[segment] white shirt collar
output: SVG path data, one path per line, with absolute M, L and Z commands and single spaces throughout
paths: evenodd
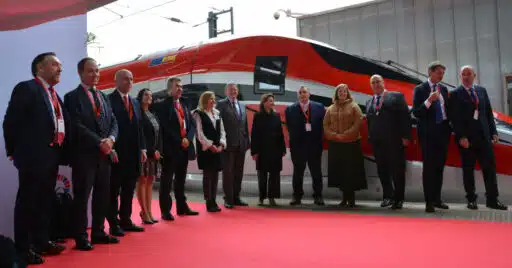
M 310 102 L 310 100 L 309 100 L 305 103 L 303 103 L 299 101 L 299 103 L 303 108 L 307 108 L 309 106 Z
M 381 96 L 386 92 L 388 91 L 386 90 L 385 88 L 381 94 L 374 94 L 375 97 Z
M 428 78 L 428 82 L 431 89 L 432 88 L 434 84 L 430 79 L 431 78 Z M 438 82 L 437 85 L 438 85 L 442 82 Z
M 123 99 L 125 96 L 128 96 L 128 94 L 123 93 L 117 89 L 116 89 Z
M 471 91 L 470 90 L 475 88 L 475 86 L 473 83 L 472 87 L 468 88 L 464 85 L 462 83 L 463 89 L 464 87 L 467 91 Z
M 49 88 L 50 87 L 49 83 L 48 83 L 42 78 L 38 76 L 37 75 L 38 81 L 39 79 L 42 83 L 45 90 Z

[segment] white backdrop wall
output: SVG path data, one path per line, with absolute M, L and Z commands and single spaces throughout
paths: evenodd
M 86 41 L 87 23 L 87 15 L 80 15 L 50 22 L 22 30 L 0 32 L 0 58 L 2 62 L 0 66 L 0 119 L 3 121 L 6 108 L 13 88 L 20 81 L 31 79 L 30 66 L 32 60 L 39 53 L 50 51 L 56 52 L 63 65 L 63 71 L 61 75 L 61 82 L 55 87 L 61 97 L 66 93 L 77 86 L 79 82 L 76 69 L 76 65 L 80 59 L 87 55 Z M 17 171 L 5 155 L 4 137 L 1 137 L 0 142 L 0 233 L 13 238 L 13 209 L 18 185 L 17 178 Z M 61 173 L 66 176 L 71 177 L 70 170 L 62 167 Z

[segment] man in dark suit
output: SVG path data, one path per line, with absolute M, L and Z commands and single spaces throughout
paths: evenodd
M 384 79 L 379 75 L 373 75 L 370 80 L 371 86 L 374 92 L 374 97 L 366 102 L 366 109 L 369 138 L 371 143 L 377 165 L 378 173 L 383 190 L 383 200 L 380 207 L 392 206 L 393 209 L 402 209 L 403 203 L 405 192 L 405 178 L 406 158 L 405 149 L 408 145 L 411 138 L 411 123 L 409 109 L 403 94 L 399 92 L 394 92 L 385 90 Z
M 115 74 L 116 90 L 108 95 L 118 126 L 118 136 L 115 144 L 114 149 L 118 157 L 118 162 L 112 165 L 112 171 L 110 179 L 110 209 L 107 217 L 110 228 L 110 234 L 116 236 L 124 236 L 124 231 L 131 232 L 141 232 L 145 229 L 136 225 L 131 221 L 132 207 L 132 202 L 135 190 L 137 180 L 140 175 L 141 162 L 146 162 L 146 155 L 144 141 L 140 123 L 141 113 L 139 103 L 128 95 L 133 85 L 133 76 L 131 72 L 125 69 L 121 69 Z
M 449 94 L 447 88 L 441 84 L 446 68 L 444 65 L 437 61 L 430 64 L 428 68 L 429 77 L 427 81 L 415 87 L 413 98 L 413 114 L 418 120 L 417 130 L 422 153 L 423 165 L 423 185 L 426 204 L 426 212 L 431 213 L 435 212 L 435 208 L 446 209 L 450 208 L 441 200 L 441 192 L 443 181 L 444 168 L 446 160 L 449 142 L 451 135 L 451 129 L 448 119 L 448 100 Z
M 189 109 L 185 101 L 182 97 L 183 89 L 180 78 L 172 78 L 168 79 L 167 86 L 170 95 L 163 102 L 159 103 L 157 113 L 163 133 L 163 173 L 160 184 L 159 199 L 162 219 L 169 221 L 175 220 L 171 213 L 172 203 L 172 197 L 169 195 L 173 184 L 174 188 L 174 193 L 176 200 L 176 209 L 178 215 L 198 215 L 199 213 L 190 209 L 186 201 L 185 190 L 185 183 L 189 160 L 195 159 L 195 150 L 192 142 L 195 134 L 195 124 Z
M 458 141 L 462 162 L 464 186 L 468 203 L 467 208 L 475 210 L 478 208 L 476 200 L 474 170 L 477 158 L 482 169 L 486 192 L 486 206 L 493 209 L 504 210 L 508 208 L 498 200 L 498 189 L 496 176 L 494 152 L 492 143 L 497 144 L 499 139 L 495 124 L 490 101 L 485 88 L 474 84 L 476 74 L 471 66 L 465 66 L 461 68 L 460 74 L 462 85 L 455 89 L 450 96 L 450 118 L 455 134 L 456 141 Z
M 247 204 L 241 200 L 240 195 L 244 170 L 244 166 L 246 153 L 249 147 L 249 141 L 247 117 L 245 105 L 239 102 L 238 97 L 239 91 L 235 83 L 228 83 L 225 88 L 225 92 L 226 98 L 217 102 L 216 109 L 220 110 L 220 115 L 224 124 L 226 134 L 227 146 L 223 154 L 223 166 L 222 177 L 225 205 L 226 208 L 233 208 L 233 206 L 247 206 Z
M 85 58 L 78 62 L 78 73 L 80 77 L 81 83 L 78 87 L 65 95 L 65 104 L 71 117 L 72 147 L 72 160 L 73 206 L 76 249 L 85 251 L 93 249 L 92 244 L 106 244 L 119 243 L 118 239 L 105 233 L 104 228 L 104 222 L 108 211 L 110 184 L 111 161 L 118 161 L 112 151 L 113 145 L 118 134 L 118 126 L 109 101 L 106 95 L 95 88 L 99 80 L 99 69 L 95 60 L 91 58 Z M 87 212 L 88 202 L 91 191 L 93 191 L 92 202 L 92 219 L 91 242 L 89 242 L 86 230 L 88 225 Z
M 36 56 L 32 62 L 31 69 L 34 79 L 18 83 L 13 90 L 4 119 L 3 128 L 7 156 L 18 170 L 18 177 L 19 186 L 15 205 L 14 220 L 15 242 L 19 254 L 29 264 L 41 264 L 44 260 L 40 255 L 55 255 L 60 253 L 64 250 L 63 246 L 50 242 L 49 233 L 49 226 L 51 211 L 51 203 L 55 194 L 55 188 L 59 163 L 62 163 L 64 146 L 69 132 L 69 119 L 62 102 L 53 87 L 60 82 L 61 64 L 55 53 L 49 52 Z
M 299 101 L 286 108 L 285 112 L 287 128 L 289 133 L 290 152 L 294 168 L 293 175 L 293 199 L 290 204 L 293 205 L 300 205 L 304 194 L 303 189 L 303 180 L 306 164 L 308 164 L 312 179 L 314 204 L 319 205 L 324 205 L 322 194 L 323 183 L 322 180 L 321 161 L 323 149 L 323 121 L 325 113 L 324 105 L 310 100 L 310 93 L 308 88 L 301 86 L 298 92 L 298 97 Z

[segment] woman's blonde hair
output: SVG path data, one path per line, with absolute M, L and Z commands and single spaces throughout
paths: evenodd
M 215 103 L 216 102 L 215 97 L 215 93 L 211 91 L 204 91 L 200 96 L 197 109 L 201 111 L 203 111 L 207 108 L 209 99 L 213 99 Z
M 264 112 L 265 111 L 264 107 L 264 103 L 268 101 L 268 99 L 272 98 L 273 99 L 275 100 L 275 98 L 273 94 L 271 93 L 266 93 L 261 96 L 260 103 L 260 112 Z
M 347 100 L 352 99 L 351 95 L 350 90 L 347 84 L 342 84 L 344 83 L 337 85 L 334 92 L 333 101 L 335 104 L 338 100 L 339 102 L 339 96 L 338 94 L 339 90 L 344 89 L 346 89 L 347 93 Z

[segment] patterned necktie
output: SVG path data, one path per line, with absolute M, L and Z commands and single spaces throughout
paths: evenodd
M 376 99 L 375 110 L 379 110 L 380 100 L 381 96 L 379 94 Z
M 436 123 L 439 123 L 443 121 L 443 118 L 442 107 L 440 99 L 439 99 L 434 102 L 435 107 L 436 111 L 435 109 L 436 114 L 435 115 Z M 433 87 L 433 91 L 437 90 L 437 84 L 434 84 Z
M 235 110 L 236 114 L 238 119 L 240 120 L 240 113 L 239 108 L 238 110 L 236 103 L 235 105 L 235 101 L 231 101 L 233 109 Z
M 477 101 L 474 88 L 471 88 L 470 91 L 473 103 L 477 103 Z

